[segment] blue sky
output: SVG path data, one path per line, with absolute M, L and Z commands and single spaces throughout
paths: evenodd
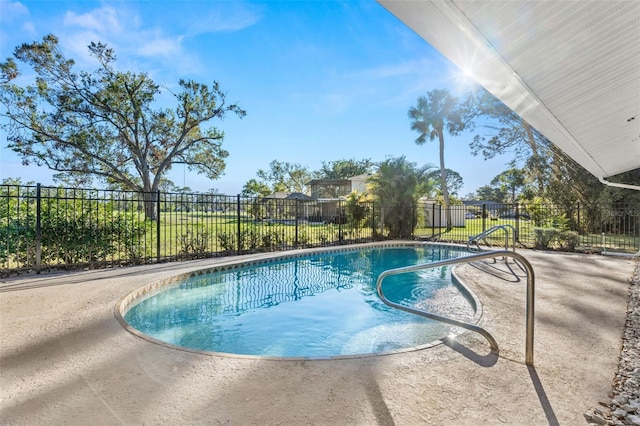
M 94 70 L 98 66 L 88 55 L 87 45 L 92 41 L 101 41 L 116 51 L 119 69 L 147 73 L 158 83 L 172 89 L 182 77 L 209 84 L 218 80 L 229 101 L 239 103 L 248 113 L 242 120 L 233 115 L 211 124 L 225 131 L 224 148 L 230 152 L 225 173 L 219 180 L 212 181 L 176 166 L 169 176 L 176 185 L 203 192 L 213 187 L 226 194 L 238 194 L 247 180 L 255 178 L 257 169 L 267 169 L 272 159 L 300 164 L 311 170 L 319 170 L 322 161 L 368 158 L 376 162 L 403 155 L 419 165 L 438 164 L 438 144 L 434 141 L 420 147 L 414 143 L 418 133 L 411 130 L 408 111 L 420 96 L 434 89 L 446 88 L 459 95 L 471 87 L 457 68 L 375 1 L 101 1 L 24 1 L 0 0 L 0 56 L 4 61 L 20 43 L 39 41 L 48 33 L 56 34 L 67 56 L 74 59 L 78 69 Z M 466 133 L 456 137 L 446 137 L 445 165 L 461 174 L 465 185 L 460 195 L 465 195 L 484 185 L 506 168 L 509 156 L 488 161 L 470 154 L 469 144 L 474 134 Z M 52 172 L 35 166 L 24 167 L 17 156 L 6 148 L 6 132 L 0 134 L 0 180 L 11 176 L 50 185 Z

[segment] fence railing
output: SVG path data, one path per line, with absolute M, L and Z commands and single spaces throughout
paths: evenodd
M 513 227 L 517 243 L 523 247 L 543 249 L 559 249 L 571 251 L 586 251 L 593 252 L 608 251 L 637 252 L 640 246 L 640 205 L 630 203 L 585 205 L 579 204 L 564 206 L 545 204 L 501 204 L 495 203 L 451 205 L 451 219 L 453 227 L 446 231 L 446 208 L 440 204 L 424 203 L 418 206 L 418 224 L 414 230 L 414 237 L 433 240 L 466 243 L 470 236 L 478 235 L 495 226 L 506 225 Z M 495 236 L 494 244 L 499 247 L 504 242 L 501 236 Z
M 30 271 L 84 267 L 88 268 L 182 260 L 236 254 L 372 241 L 374 237 L 373 219 L 374 203 L 364 203 L 349 211 L 344 200 L 328 201 L 260 198 L 192 193 L 140 193 L 129 191 L 61 188 L 40 186 L 0 185 L 0 275 Z
M 15 185 L 0 185 L 0 276 L 25 272 L 72 268 L 92 268 L 171 261 L 248 253 L 367 242 L 390 237 L 388 222 L 394 218 L 394 209 L 381 203 L 356 203 L 338 200 L 256 198 L 198 193 L 140 193 L 129 191 L 86 189 Z M 525 247 L 573 250 L 637 252 L 640 245 L 640 205 L 616 205 L 572 206 L 484 204 L 451 206 L 452 229 L 446 230 L 446 208 L 438 204 L 419 202 L 411 218 L 399 218 L 416 224 L 410 238 L 466 243 L 470 236 L 477 235 L 496 225 L 508 225 L 514 228 L 517 242 Z M 495 246 L 502 245 L 504 239 L 496 235 Z

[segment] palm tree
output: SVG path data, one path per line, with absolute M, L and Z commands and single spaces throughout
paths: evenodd
M 408 161 L 403 157 L 388 159 L 380 163 L 376 174 L 367 180 L 371 185 L 371 191 L 380 202 L 384 213 L 382 220 L 383 224 L 389 231 L 389 238 L 406 238 L 410 237 L 417 222 L 416 208 L 418 199 L 432 190 L 431 182 L 427 177 L 428 172 L 433 166 L 427 166 L 420 168 L 416 168 L 416 164 Z
M 415 142 L 419 145 L 426 143 L 427 139 L 433 141 L 437 136 L 439 143 L 440 173 L 441 186 L 445 207 L 447 230 L 452 229 L 451 213 L 449 195 L 444 157 L 444 129 L 453 137 L 466 128 L 458 106 L 458 99 L 450 94 L 447 89 L 437 89 L 430 92 L 425 96 L 418 98 L 416 106 L 410 108 L 409 116 L 412 120 L 411 129 L 419 132 L 419 136 Z
M 271 189 L 268 185 L 263 182 L 260 182 L 255 179 L 251 179 L 245 183 L 242 189 L 242 196 L 247 197 L 263 197 L 272 193 Z

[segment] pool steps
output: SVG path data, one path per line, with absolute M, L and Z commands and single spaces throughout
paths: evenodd
M 479 326 L 428 312 L 424 310 L 392 302 L 383 294 L 382 285 L 385 278 L 392 275 L 397 275 L 427 269 L 464 263 L 478 260 L 493 259 L 499 257 L 512 258 L 525 270 L 527 277 L 526 320 L 526 336 L 525 361 L 526 365 L 533 366 L 534 352 L 534 326 L 535 278 L 533 268 L 526 258 L 515 252 L 515 246 L 513 251 L 505 250 L 489 251 L 456 258 L 443 260 L 430 263 L 392 269 L 385 271 L 379 275 L 376 284 L 377 293 L 382 301 L 388 306 L 431 319 L 477 332 L 487 339 L 493 351 L 498 352 L 498 344 L 488 331 Z

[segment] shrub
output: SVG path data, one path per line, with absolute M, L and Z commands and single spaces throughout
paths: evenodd
M 558 237 L 558 241 L 560 248 L 564 250 L 575 251 L 575 249 L 578 244 L 579 240 L 579 236 L 578 232 L 566 230 L 559 233 Z
M 42 199 L 40 208 L 41 254 L 42 265 L 52 265 L 63 263 L 68 265 L 107 261 L 109 257 L 135 263 L 145 257 L 150 248 L 145 242 L 145 236 L 152 224 L 139 218 L 137 213 L 118 210 L 114 201 L 92 198 L 92 194 L 77 198 L 71 197 L 62 189 L 52 188 Z M 36 214 L 35 193 L 30 192 L 25 194 L 18 205 L 17 194 L 10 194 L 11 198 L 1 200 L 7 208 L 0 220 L 0 239 L 7 242 L 3 246 L 0 262 L 6 264 L 12 262 L 20 267 L 27 267 L 36 265 Z
M 35 223 L 25 220 L 16 219 L 10 221 L 7 225 L 0 228 L 0 240 L 4 242 L 0 256 L 0 261 L 6 264 L 10 261 L 16 262 L 19 265 L 34 265 L 36 256 L 36 230 Z
M 540 249 L 549 249 L 551 246 L 551 244 L 556 237 L 558 233 L 557 229 L 551 228 L 533 228 L 535 248 Z
M 284 231 L 276 227 L 268 229 L 265 233 L 260 233 L 257 229 L 253 228 L 244 229 L 240 233 L 240 242 L 239 240 L 240 251 L 252 251 L 259 250 L 270 251 L 280 247 L 286 243 L 285 238 Z M 224 251 L 233 251 L 237 250 L 238 244 L 236 233 L 230 232 L 219 232 L 216 237 Z
M 128 260 L 136 262 L 146 254 L 140 244 L 151 225 L 150 222 L 140 221 L 136 214 L 115 212 L 112 203 L 88 203 L 81 200 L 68 200 L 70 201 L 44 204 L 42 211 L 42 263 L 53 263 L 61 261 L 67 264 L 73 264 L 85 262 L 106 261 L 109 256 L 113 256 L 124 250 L 129 256 Z
M 307 232 L 303 231 L 299 231 L 298 234 L 298 244 L 302 245 L 306 245 L 310 243 L 311 239 Z
M 260 246 L 260 236 L 255 228 L 249 228 L 241 231 L 240 236 L 240 244 L 241 250 L 248 250 L 252 251 L 258 249 Z
M 353 191 L 349 196 L 346 203 L 347 224 L 353 228 L 358 228 L 362 227 L 365 221 L 370 215 L 370 208 L 368 204 L 365 204 L 366 199 L 363 195 Z
M 281 246 L 285 243 L 284 232 L 278 229 L 269 229 L 266 233 L 262 235 L 261 239 L 262 243 L 261 247 L 267 251 L 269 251 Z
M 218 242 L 224 251 L 235 251 L 237 248 L 237 241 L 236 234 L 232 232 L 219 232 L 217 235 Z
M 201 226 L 195 225 L 187 228 L 185 232 L 179 235 L 178 240 L 180 248 L 179 253 L 182 254 L 203 254 L 210 250 L 209 245 L 210 247 L 211 234 Z
M 126 254 L 128 259 L 133 263 L 140 263 L 151 253 L 151 247 L 146 244 L 140 244 L 145 240 L 145 236 L 153 227 L 153 222 L 149 220 L 139 220 L 138 215 L 134 213 L 120 213 L 114 218 L 114 222 L 111 231 L 119 246 Z
M 560 215 L 555 215 L 550 218 L 549 221 L 549 226 L 550 226 L 561 231 L 564 231 L 569 230 L 569 219 L 567 218 L 565 213 L 564 213 Z

